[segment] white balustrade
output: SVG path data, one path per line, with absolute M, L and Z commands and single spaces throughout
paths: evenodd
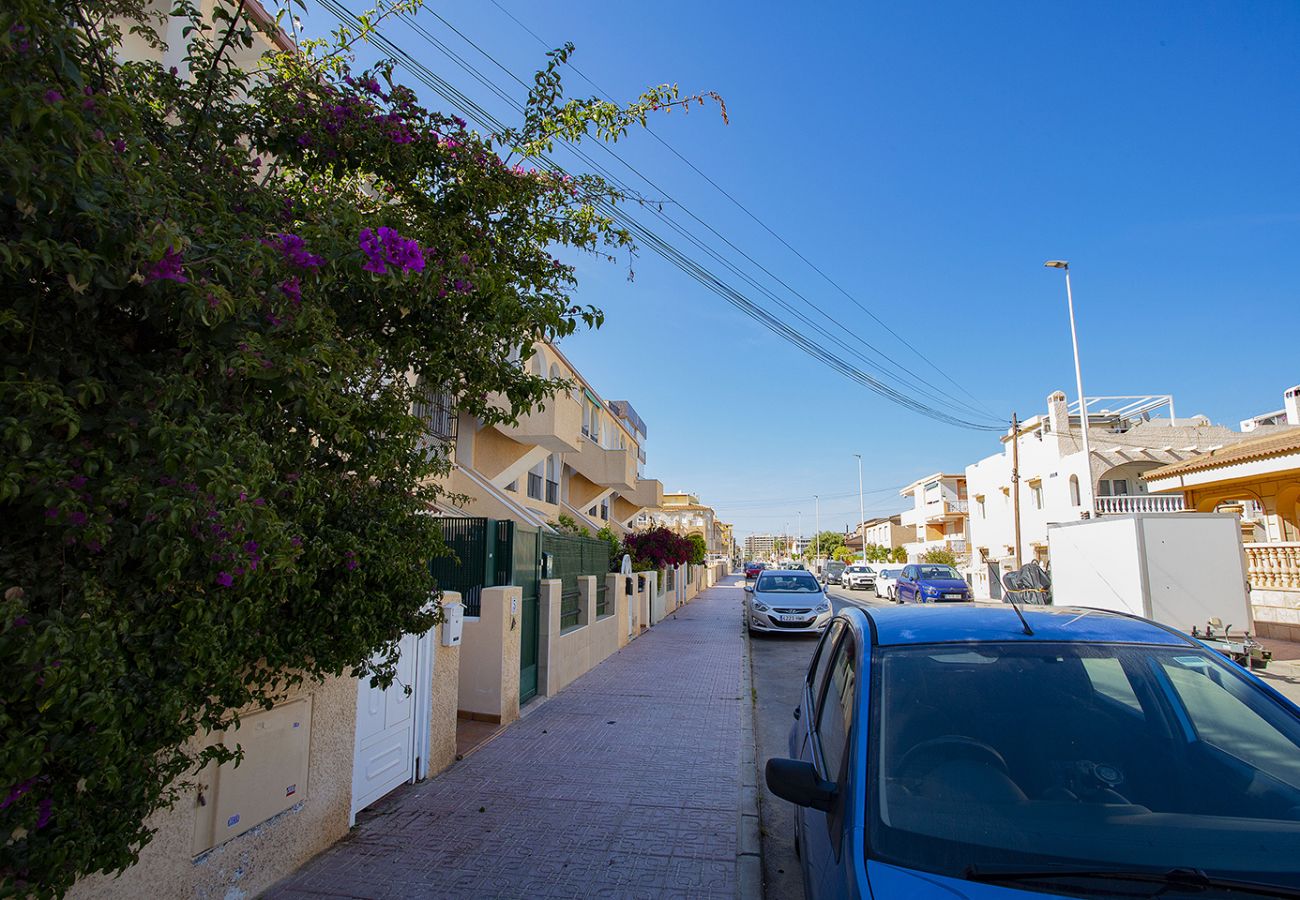
M 1098 515 L 1138 513 L 1163 513 L 1185 511 L 1183 495 L 1141 494 L 1132 495 L 1101 496 L 1095 497 L 1095 510 Z
M 1300 590 L 1300 542 L 1276 542 L 1272 543 L 1250 543 L 1244 545 L 1248 563 L 1248 579 L 1253 588 L 1264 590 Z

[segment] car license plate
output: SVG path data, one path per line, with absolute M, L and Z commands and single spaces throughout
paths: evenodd
M 957 593 L 948 593 L 944 595 L 945 599 L 954 600 L 958 600 L 962 599 L 963 594 Z
M 777 617 L 782 621 L 787 622 L 803 622 L 807 620 L 805 616 L 794 614 L 781 614 Z

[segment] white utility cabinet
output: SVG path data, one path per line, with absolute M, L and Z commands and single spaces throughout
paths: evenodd
M 1048 531 L 1054 605 L 1109 609 L 1138 615 L 1187 633 L 1194 627 L 1202 629 L 1214 617 L 1235 633 L 1253 631 L 1246 567 L 1239 518 L 1233 514 L 1178 512 L 1117 515 L 1050 525 Z

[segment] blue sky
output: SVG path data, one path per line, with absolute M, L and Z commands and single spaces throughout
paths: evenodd
M 668 0 L 651 4 L 500 0 L 501 5 L 552 45 L 573 41 L 576 67 L 619 100 L 660 81 L 724 95 L 731 124 L 708 108 L 659 118 L 654 130 L 921 352 L 903 346 L 721 194 L 651 138 L 636 133 L 613 149 L 660 188 L 651 188 L 598 148 L 587 152 L 652 197 L 669 195 L 836 319 L 834 327 L 778 286 L 771 288 L 819 325 L 794 324 L 823 342 L 829 330 L 864 354 L 864 345 L 966 401 L 930 362 L 999 416 L 1038 414 L 1053 388 L 1075 394 L 1062 278 L 1041 265 L 1046 258 L 1071 259 L 1086 390 L 1091 394 L 1174 393 L 1180 416 L 1201 412 L 1224 424 L 1280 406 L 1282 389 L 1300 382 L 1296 351 L 1300 312 L 1295 265 L 1300 235 L 1300 7 L 1293 2 L 938 2 L 805 4 Z M 649 425 L 648 471 L 669 489 L 696 491 L 742 534 L 813 524 L 814 494 L 820 494 L 823 529 L 857 520 L 857 453 L 863 454 L 867 514 L 899 510 L 896 487 L 935 470 L 956 470 L 999 449 L 995 436 L 934 422 L 887 402 L 826 368 L 750 321 L 649 251 L 641 252 L 630 283 L 626 265 L 582 259 L 579 298 L 606 310 L 605 328 L 567 340 L 563 350 L 610 399 L 629 399 Z M 543 63 L 543 46 L 489 1 L 429 6 L 513 72 L 525 78 Z M 392 39 L 502 118 L 506 107 L 410 30 L 395 22 L 382 27 Z M 523 90 L 426 10 L 422 26 L 521 100 Z M 667 212 L 748 270 L 755 271 L 670 204 Z M 588 96 L 592 86 L 568 72 L 568 91 Z M 327 28 L 329 16 L 314 10 L 307 29 Z M 428 105 L 447 106 L 424 90 Z

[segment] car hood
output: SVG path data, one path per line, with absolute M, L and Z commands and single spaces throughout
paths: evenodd
M 969 587 L 963 579 L 921 579 L 917 583 L 923 587 L 934 588 L 943 591 L 965 590 Z
M 821 592 L 798 593 L 792 592 L 761 592 L 755 591 L 752 598 L 769 606 L 794 607 L 799 608 L 806 607 L 815 607 L 825 600 L 825 595 Z
M 981 883 L 902 868 L 873 860 L 868 860 L 867 873 L 871 894 L 876 897 L 905 897 L 920 900 L 991 900 L 1014 900 L 1018 898 L 1031 898 L 1041 900 L 1045 896 L 1040 892 L 1030 892 L 1008 887 Z

